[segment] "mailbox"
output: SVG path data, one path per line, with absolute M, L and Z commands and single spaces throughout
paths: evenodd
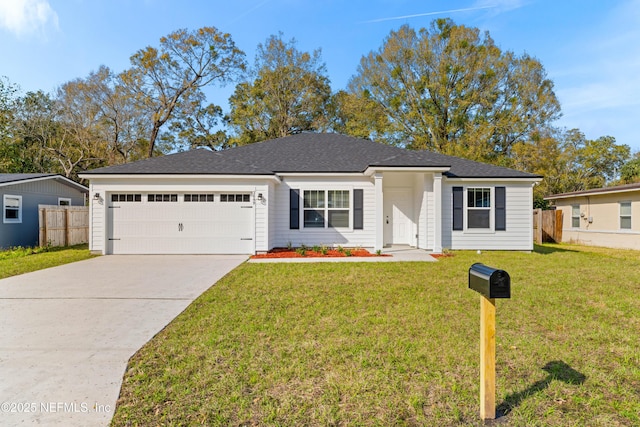
M 487 298 L 493 299 L 496 298 L 510 298 L 510 276 L 506 271 L 493 268 L 480 263 L 474 263 L 469 269 L 469 288 L 478 292 Z

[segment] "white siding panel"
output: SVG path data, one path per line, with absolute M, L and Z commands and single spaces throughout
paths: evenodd
M 319 177 L 315 178 L 293 177 L 284 177 L 283 182 L 275 187 L 275 206 L 272 205 L 274 232 L 271 248 L 276 247 L 285 247 L 290 243 L 295 246 L 303 245 L 326 245 L 357 246 L 373 248 L 375 244 L 375 201 L 374 184 L 370 178 L 357 177 Z M 289 213 L 290 206 L 289 199 L 291 189 L 344 190 L 363 189 L 363 230 L 309 229 L 304 229 L 302 222 L 299 230 L 290 230 Z M 350 198 L 351 206 L 353 205 L 353 198 Z
M 442 207 L 443 227 L 443 247 L 452 249 L 469 250 L 533 250 L 532 223 L 532 185 L 528 182 L 519 183 L 492 181 L 474 182 L 465 181 L 458 183 L 447 182 L 443 183 Z M 469 231 L 452 231 L 452 190 L 453 186 L 474 187 L 489 187 L 502 186 L 506 187 L 506 231 L 494 231 L 482 232 L 477 230 Z

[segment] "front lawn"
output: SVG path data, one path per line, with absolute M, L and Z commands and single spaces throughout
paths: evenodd
M 19 247 L 8 250 L 0 251 L 0 279 L 60 265 L 78 261 L 90 258 L 96 255 L 91 255 L 87 244 L 83 244 L 70 247 L 23 248 Z
M 640 424 L 640 252 L 546 245 L 532 253 L 486 252 L 455 252 L 455 256 L 432 263 L 243 264 L 209 290 L 133 357 L 126 372 L 113 425 L 367 425 L 479 425 L 479 295 L 467 288 L 467 269 L 476 261 L 507 270 L 512 277 L 512 299 L 497 301 L 497 397 L 502 424 L 513 426 L 628 426 Z

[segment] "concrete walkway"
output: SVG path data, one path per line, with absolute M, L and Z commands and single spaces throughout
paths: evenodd
M 0 280 L 0 426 L 22 425 L 107 426 L 111 420 L 128 359 L 141 347 L 180 313 L 196 298 L 224 275 L 246 260 L 246 256 L 105 256 Z
M 382 250 L 382 254 L 387 256 L 359 257 L 329 257 L 325 258 L 317 257 L 303 258 L 305 257 L 295 258 L 253 258 L 248 261 L 252 263 L 300 263 L 337 262 L 405 262 L 409 261 L 422 262 L 436 262 L 436 258 L 432 257 L 429 252 L 404 245 L 386 247 Z

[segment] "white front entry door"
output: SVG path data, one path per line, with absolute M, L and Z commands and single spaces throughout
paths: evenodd
M 384 203 L 384 245 L 399 244 L 411 244 L 412 222 L 411 220 L 413 208 L 413 203 L 410 189 L 390 189 L 384 191 L 383 195 Z

